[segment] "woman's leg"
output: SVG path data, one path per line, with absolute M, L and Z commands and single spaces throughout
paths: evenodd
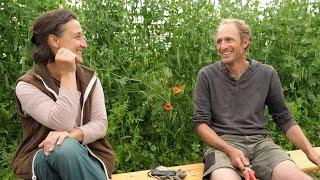
M 36 162 L 42 162 L 37 164 L 35 168 L 36 170 L 36 174 L 41 180 L 41 177 L 45 177 L 46 180 L 49 176 L 45 173 L 58 173 L 54 176 L 64 179 L 72 180 L 91 179 L 99 179 L 103 180 L 107 179 L 106 175 L 104 171 L 100 162 L 91 156 L 86 148 L 77 141 L 71 138 L 67 138 L 61 145 L 55 147 L 53 151 L 47 156 L 44 155 L 42 150 L 38 153 L 36 158 Z

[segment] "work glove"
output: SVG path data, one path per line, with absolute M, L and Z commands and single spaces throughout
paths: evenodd
M 148 176 L 158 178 L 156 179 L 163 180 L 183 180 L 187 175 L 188 174 L 184 171 L 180 169 L 176 171 L 174 170 L 170 170 L 167 168 L 163 166 L 159 166 L 155 168 L 148 172 Z

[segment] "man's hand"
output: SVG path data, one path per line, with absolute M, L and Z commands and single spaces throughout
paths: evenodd
M 197 132 L 200 137 L 208 144 L 213 147 L 227 154 L 231 160 L 234 167 L 238 168 L 243 171 L 245 170 L 245 166 L 249 166 L 250 164 L 249 160 L 244 156 L 243 152 L 236 148 L 235 148 L 227 143 L 216 134 L 207 124 L 203 123 L 198 126 Z
M 232 165 L 237 168 L 238 168 L 243 171 L 244 171 L 246 166 L 247 168 L 250 164 L 249 160 L 247 159 L 242 151 L 236 148 L 232 147 L 231 147 L 227 153 L 231 160 L 232 161 Z
M 307 156 L 309 160 L 315 164 L 320 168 L 320 157 L 312 148 L 311 154 L 310 152 Z
M 68 132 L 64 131 L 51 131 L 47 136 L 38 146 L 39 148 L 43 148 L 44 152 L 45 155 L 49 155 L 52 152 L 56 145 L 61 145 L 65 138 L 70 137 L 70 134 Z
M 318 155 L 317 154 L 312 146 L 304 134 L 299 125 L 293 125 L 288 129 L 286 133 L 286 137 L 297 147 L 303 151 L 307 156 L 309 160 L 315 164 L 320 168 L 320 156 Z

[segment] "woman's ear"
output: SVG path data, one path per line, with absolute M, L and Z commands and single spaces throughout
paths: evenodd
M 58 49 L 59 47 L 59 41 L 56 35 L 50 34 L 48 37 L 48 44 L 51 48 L 55 48 Z

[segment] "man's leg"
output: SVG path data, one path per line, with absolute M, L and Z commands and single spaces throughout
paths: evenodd
M 204 179 L 217 180 L 241 180 L 241 178 L 242 172 L 234 168 L 230 159 L 224 152 L 210 148 L 209 148 L 205 156 L 205 166 L 206 166 L 204 174 Z
M 273 171 L 272 176 L 272 180 L 288 180 L 286 179 L 295 180 L 312 180 L 312 178 L 308 175 L 303 172 L 298 168 L 294 162 L 287 160 L 288 161 L 283 161 L 276 165 Z
M 44 168 L 50 167 L 52 172 L 57 172 L 58 176 L 64 179 L 76 180 L 87 179 L 99 179 L 103 180 L 107 179 L 107 178 L 99 161 L 94 158 L 90 156 L 86 148 L 79 143 L 75 140 L 71 138 L 67 138 L 61 145 L 55 147 L 53 151 L 49 156 L 43 155 L 43 150 L 38 153 L 40 157 L 44 159 L 47 164 L 41 166 Z M 42 171 L 36 171 L 36 175 L 38 176 Z M 42 167 L 36 166 L 36 169 Z M 37 162 L 38 154 L 36 160 Z
M 303 180 L 307 180 L 311 179 L 308 175 L 304 174 L 295 164 L 287 153 L 281 147 L 277 145 L 272 141 L 271 137 L 267 136 L 251 146 L 252 151 L 253 155 L 253 159 L 251 160 L 252 168 L 256 173 L 257 178 L 264 180 Z
M 210 180 L 241 180 L 241 178 L 235 170 L 230 168 L 220 168 L 215 170 L 211 173 L 210 178 Z

